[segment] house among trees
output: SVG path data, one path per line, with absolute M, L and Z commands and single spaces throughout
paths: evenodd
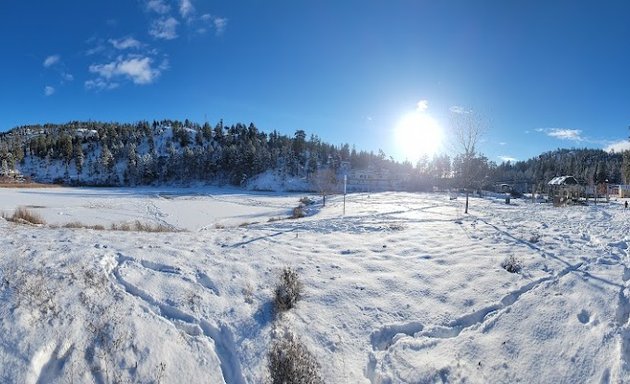
M 611 187 L 611 193 L 612 195 L 616 195 L 620 198 L 626 198 L 630 197 L 630 185 L 617 185 Z
M 573 176 L 559 176 L 554 178 L 547 183 L 548 187 L 548 193 L 549 197 L 553 202 L 554 206 L 559 206 L 564 205 L 578 201 L 584 194 L 584 186 Z

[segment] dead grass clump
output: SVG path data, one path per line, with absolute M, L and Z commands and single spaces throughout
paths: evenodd
M 101 231 L 106 229 L 103 225 L 96 224 L 98 225 L 87 225 L 77 221 L 73 222 L 71 222 L 67 223 L 62 226 L 63 228 L 74 229 L 86 229 L 99 230 Z
M 46 223 L 42 216 L 36 213 L 31 211 L 24 207 L 18 207 L 11 216 L 7 216 L 7 215 L 3 213 L 2 216 L 6 220 L 18 223 L 37 224 L 37 225 Z
M 131 224 L 127 223 L 123 223 L 119 224 L 113 223 L 110 228 L 111 230 L 115 231 L 138 232 L 150 232 L 154 233 L 169 232 L 179 232 L 180 230 L 161 224 L 155 224 L 155 225 L 139 222 L 141 221 L 136 221 Z

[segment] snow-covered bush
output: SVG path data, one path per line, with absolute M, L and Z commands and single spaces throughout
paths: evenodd
M 270 384 L 318 384 L 323 383 L 319 373 L 320 366 L 311 352 L 306 347 L 300 339 L 290 332 L 285 332 L 282 339 L 273 343 L 268 353 L 268 368 L 270 376 L 269 381 Z
M 301 292 L 303 286 L 299 279 L 297 272 L 289 267 L 285 267 L 280 274 L 280 281 L 275 290 L 274 307 L 277 314 L 284 312 L 294 307 L 301 296 Z
M 522 268 L 522 264 L 520 260 L 513 255 L 512 255 L 508 257 L 501 263 L 501 267 L 505 269 L 507 271 L 511 273 L 519 273 Z

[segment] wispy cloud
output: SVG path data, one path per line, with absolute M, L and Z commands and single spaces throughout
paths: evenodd
M 471 112 L 471 110 L 461 106 L 454 105 L 449 108 L 450 112 L 457 114 L 467 114 Z
M 98 79 L 87 80 L 84 84 L 86 89 L 101 91 L 102 90 L 111 90 L 116 88 L 120 85 L 119 84 L 115 82 L 110 82 L 105 80 L 101 78 L 96 78 Z
M 555 128 L 535 128 L 534 131 L 539 133 L 543 133 L 548 136 L 561 140 L 576 141 L 580 142 L 583 141 L 591 141 L 582 136 L 582 130 L 577 129 Z
M 582 136 L 582 131 L 577 129 L 550 128 L 548 129 L 543 129 L 542 133 L 543 132 L 548 136 L 558 139 L 562 140 L 577 141 L 582 141 L 586 140 Z
M 119 80 L 129 80 L 138 85 L 145 85 L 153 83 L 160 75 L 162 71 L 168 67 L 168 63 L 166 61 L 157 67 L 153 67 L 153 59 L 149 57 L 135 56 L 130 56 L 124 57 L 120 56 L 114 61 L 103 64 L 94 64 L 89 66 L 89 71 L 99 76 L 97 79 L 89 80 L 85 83 L 86 88 L 91 89 L 113 89 L 119 86 Z
M 154 37 L 158 39 L 172 40 L 178 37 L 176 30 L 177 26 L 179 23 L 176 19 L 171 17 L 155 20 L 152 22 L 149 30 L 149 34 Z
M 191 1 L 192 0 L 180 0 L 179 11 L 181 16 L 185 19 L 190 21 L 195 13 L 195 9 Z
M 604 150 L 608 152 L 611 152 L 620 153 L 630 149 L 630 140 L 626 139 L 622 139 L 611 143 L 605 146 Z
M 216 35 L 222 35 L 227 27 L 228 21 L 228 19 L 226 18 L 219 17 L 215 17 L 213 22 L 214 22 L 215 31 Z
M 74 80 L 74 76 L 70 73 L 64 72 L 62 72 L 61 75 L 63 81 L 69 82 Z
M 199 20 L 211 28 L 215 30 L 215 34 L 218 36 L 222 35 L 225 31 L 227 27 L 228 22 L 228 18 L 222 17 L 214 16 L 210 14 L 204 14 L 199 17 Z M 206 28 L 198 28 L 198 32 L 203 33 L 206 31 Z
M 505 142 L 500 142 L 498 143 L 500 146 L 504 146 L 508 144 Z
M 497 157 L 503 162 L 509 162 L 513 163 L 517 161 L 519 161 L 515 158 L 510 156 L 501 155 Z
M 51 86 L 46 86 L 44 89 L 44 95 L 46 96 L 50 96 L 54 94 L 55 92 L 55 88 Z
M 109 39 L 110 44 L 115 48 L 119 50 L 134 48 L 136 49 L 141 47 L 142 45 L 140 42 L 132 37 L 124 37 L 126 38 L 116 39 Z
M 417 111 L 422 112 L 426 111 L 428 108 L 428 100 L 421 100 L 417 102 Z
M 46 57 L 43 63 L 43 66 L 47 68 L 52 66 L 56 64 L 60 61 L 60 55 L 52 55 L 47 57 Z
M 146 9 L 153 12 L 160 14 L 167 14 L 171 9 L 169 5 L 162 0 L 150 0 L 146 2 Z

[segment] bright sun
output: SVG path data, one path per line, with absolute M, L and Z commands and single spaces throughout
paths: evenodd
M 421 156 L 426 155 L 430 156 L 436 153 L 441 147 L 443 136 L 443 132 L 439 125 L 433 118 L 426 114 L 421 112 L 412 112 L 402 117 L 395 129 L 395 137 L 397 146 L 400 152 L 405 158 L 413 163 L 417 161 Z

